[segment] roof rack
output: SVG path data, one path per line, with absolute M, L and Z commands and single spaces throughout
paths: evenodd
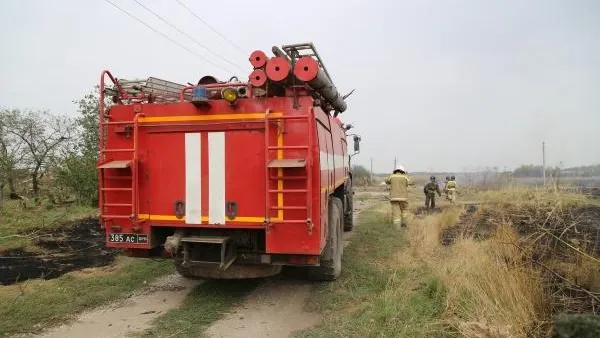
M 152 101 L 153 102 L 178 102 L 183 88 L 188 86 L 164 80 L 154 77 L 150 77 L 146 79 L 135 79 L 131 80 L 123 79 L 116 79 L 118 86 L 107 87 L 105 91 L 106 95 L 119 95 L 122 100 L 128 100 L 132 102 Z M 186 99 L 191 99 L 191 93 L 186 93 Z
M 295 44 L 283 45 L 282 48 L 286 53 L 293 61 L 294 63 L 300 58 L 306 56 L 310 56 L 316 58 L 320 66 L 323 70 L 331 82 L 333 81 L 324 64 L 313 43 L 309 42 L 307 43 L 301 43 Z

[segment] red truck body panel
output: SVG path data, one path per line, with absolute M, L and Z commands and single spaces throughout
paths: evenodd
M 286 97 L 240 98 L 234 106 L 223 100 L 211 100 L 209 108 L 201 109 L 186 100 L 169 103 L 134 103 L 113 105 L 103 119 L 101 153 L 99 164 L 101 222 L 106 230 L 108 247 L 148 249 L 159 247 L 163 241 L 154 235 L 160 228 L 264 229 L 265 254 L 288 254 L 319 255 L 325 246 L 327 235 L 327 202 L 330 195 L 349 180 L 349 160 L 345 132 L 340 121 L 316 106 L 311 96 Z

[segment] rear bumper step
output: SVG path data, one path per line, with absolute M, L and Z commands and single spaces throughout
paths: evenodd
M 230 240 L 230 237 L 212 236 L 191 236 L 187 237 L 183 237 L 181 240 L 183 247 L 183 259 L 182 266 L 187 267 L 197 265 L 218 265 L 220 270 L 225 270 L 230 267 L 237 258 L 237 254 L 235 246 Z

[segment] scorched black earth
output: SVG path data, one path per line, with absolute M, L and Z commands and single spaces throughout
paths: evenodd
M 74 223 L 70 223 L 58 228 L 48 229 L 35 229 L 29 233 L 35 233 L 33 244 L 39 248 L 39 252 L 30 251 L 20 248 L 0 251 L 0 285 L 8 285 L 20 281 L 37 278 L 48 279 L 56 278 L 68 272 L 89 267 L 98 267 L 110 264 L 119 251 L 105 247 L 105 235 L 99 225 L 98 219 L 90 218 Z

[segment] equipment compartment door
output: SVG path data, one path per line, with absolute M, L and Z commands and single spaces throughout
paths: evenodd
M 226 131 L 225 142 L 225 160 L 224 167 L 210 167 L 209 171 L 223 170 L 225 174 L 225 193 L 224 205 L 230 206 L 235 205 L 237 209 L 233 219 L 227 214 L 227 221 L 263 224 L 265 216 L 265 162 L 264 133 L 257 130 Z M 211 198 L 213 193 L 211 189 Z
M 191 145 L 186 146 L 186 133 L 148 133 L 143 141 L 145 150 L 140 153 L 142 166 L 145 170 L 139 178 L 145 183 L 140 185 L 140 209 L 143 214 L 139 217 L 149 216 L 151 220 L 184 222 L 185 218 L 185 212 L 180 215 L 176 213 L 176 203 L 184 203 L 184 208 L 187 212 L 189 207 L 186 202 L 186 166 L 192 166 L 191 158 L 194 154 L 190 153 Z M 197 169 L 199 172 L 200 158 L 200 149 L 197 149 L 195 156 L 197 160 Z M 197 146 L 202 141 L 196 136 Z M 187 137 L 191 142 L 190 136 Z

